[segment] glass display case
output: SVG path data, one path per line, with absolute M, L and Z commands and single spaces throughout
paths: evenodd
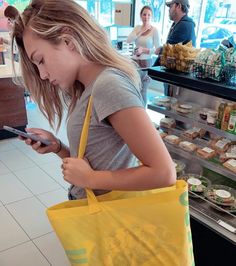
M 158 67 L 154 67 L 148 70 L 150 77 L 155 80 L 164 82 L 170 86 L 170 95 L 164 99 L 159 100 L 155 98 L 148 106 L 148 108 L 164 115 L 160 122 L 160 130 L 165 133 L 163 140 L 169 151 L 173 159 L 181 161 L 185 166 L 184 172 L 181 177 L 178 173 L 178 178 L 186 180 L 189 188 L 189 197 L 193 239 L 194 251 L 196 261 L 196 265 L 204 265 L 205 258 L 208 257 L 212 265 L 231 265 L 233 258 L 235 259 L 236 237 L 236 131 L 234 130 L 236 126 L 236 120 L 233 120 L 233 110 L 236 110 L 236 91 L 235 87 L 228 86 L 222 83 L 198 79 L 188 74 L 173 71 Z M 226 108 L 223 114 L 223 119 L 220 111 L 223 104 L 226 106 L 231 106 L 230 117 L 226 112 Z M 227 118 L 227 126 L 223 131 L 223 121 Z M 232 113 L 232 117 L 233 129 L 232 131 L 229 125 Z M 170 101 L 170 105 L 167 106 L 167 102 L 171 99 L 175 99 L 175 101 Z M 221 123 L 216 123 L 221 115 Z M 231 155 L 235 158 L 226 158 Z M 210 246 L 213 251 L 208 251 Z M 226 192 L 225 197 L 221 193 Z M 221 248 L 227 245 L 227 249 Z M 172 121 L 176 121 L 173 123 L 168 123 Z

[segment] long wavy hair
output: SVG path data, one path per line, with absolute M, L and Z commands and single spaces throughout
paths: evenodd
M 31 62 L 26 53 L 23 41 L 23 34 L 25 29 L 28 28 L 38 36 L 54 45 L 59 44 L 63 35 L 65 37 L 65 28 L 68 29 L 66 33 L 75 46 L 78 53 L 86 59 L 90 61 L 106 67 L 113 67 L 123 72 L 136 86 L 140 86 L 140 78 L 135 63 L 131 60 L 119 54 L 112 46 L 106 32 L 98 24 L 88 13 L 85 9 L 71 0 L 33 0 L 26 8 L 20 16 L 16 19 L 13 31 L 13 38 L 16 42 L 19 50 L 21 74 L 23 79 L 24 86 L 28 89 L 34 100 L 38 103 L 39 108 L 48 120 L 51 127 L 60 127 L 63 115 L 64 103 L 67 102 L 69 115 L 73 109 L 77 100 L 83 91 L 83 85 L 78 81 L 66 92 L 61 90 L 57 87 L 53 86 L 48 80 L 41 80 L 37 67 Z M 70 101 L 66 101 L 68 94 Z

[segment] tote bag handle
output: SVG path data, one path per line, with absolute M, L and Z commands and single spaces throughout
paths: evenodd
M 88 103 L 88 104 L 84 121 L 80 138 L 80 141 L 78 151 L 78 158 L 81 158 L 81 160 L 84 156 L 87 144 L 89 130 L 89 126 L 91 117 L 92 109 L 92 96 L 90 96 Z M 91 189 L 85 188 L 86 194 L 87 194 L 88 204 L 89 205 L 91 206 L 91 212 L 95 212 L 99 211 L 99 208 L 94 206 L 95 203 L 98 203 L 98 201 L 96 197 Z M 93 204 L 93 208 L 92 206 Z

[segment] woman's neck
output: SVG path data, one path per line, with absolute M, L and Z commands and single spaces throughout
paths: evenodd
M 87 64 L 82 67 L 79 75 L 80 77 L 78 78 L 79 80 L 84 86 L 86 88 L 92 83 L 94 82 L 99 75 L 105 68 L 105 66 L 96 64 L 91 62 Z

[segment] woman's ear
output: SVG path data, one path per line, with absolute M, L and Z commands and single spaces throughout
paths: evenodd
M 65 43 L 68 47 L 70 50 L 74 50 L 75 48 L 75 46 L 73 42 L 71 42 L 73 41 L 67 38 L 63 38 Z

